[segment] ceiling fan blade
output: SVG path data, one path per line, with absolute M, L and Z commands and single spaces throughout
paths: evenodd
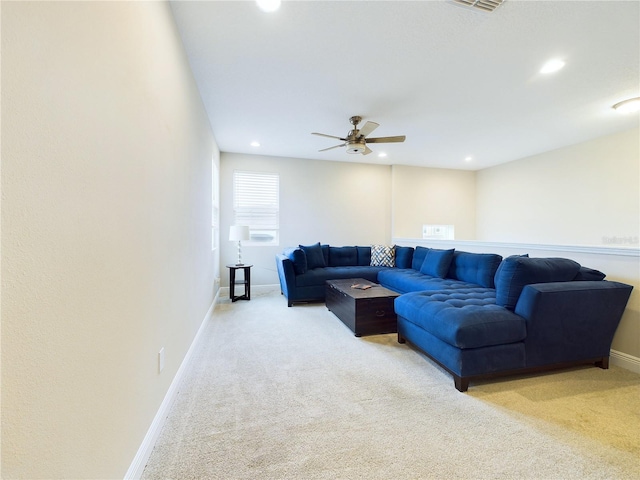
M 360 135 L 365 137 L 375 130 L 375 129 L 380 125 L 374 122 L 368 121 L 367 121 L 364 126 L 360 129 L 359 133 Z
M 320 150 L 318 151 L 321 152 L 329 150 L 336 148 L 345 146 L 346 144 L 347 143 L 342 143 L 344 144 L 337 145 Z
M 406 138 L 406 136 L 401 136 L 381 137 L 365 139 L 367 143 L 385 143 L 404 142 Z
M 372 153 L 372 151 L 369 147 L 365 145 L 365 149 L 363 153 L 361 154 L 363 155 L 367 155 L 371 153 Z
M 336 136 L 324 134 L 322 133 L 312 132 L 313 135 L 316 135 L 331 138 L 338 139 L 344 141 L 347 139 Z

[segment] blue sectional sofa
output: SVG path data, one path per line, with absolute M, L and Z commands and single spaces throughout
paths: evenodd
M 466 391 L 470 381 L 493 376 L 536 371 L 590 362 L 602 368 L 608 368 L 611 343 L 633 287 L 622 283 L 604 280 L 605 274 L 564 258 L 529 258 L 527 254 L 503 258 L 495 254 L 483 254 L 418 247 L 394 247 L 392 261 L 372 262 L 371 246 L 337 247 L 317 244 L 288 249 L 276 259 L 282 293 L 286 296 L 289 306 L 302 301 L 324 301 L 325 280 L 361 277 L 402 294 L 395 299 L 394 307 L 397 315 L 399 343 L 410 342 L 452 374 L 457 390 Z

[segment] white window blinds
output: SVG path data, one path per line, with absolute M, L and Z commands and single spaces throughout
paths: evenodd
M 251 242 L 266 244 L 277 244 L 279 224 L 279 175 L 270 173 L 241 171 L 234 171 L 233 179 L 234 225 L 246 225 L 250 227 Z

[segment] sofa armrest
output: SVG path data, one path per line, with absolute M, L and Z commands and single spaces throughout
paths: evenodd
M 296 276 L 293 263 L 288 257 L 282 254 L 276 254 L 276 264 L 280 283 L 281 291 L 288 300 L 291 296 L 291 294 L 295 289 L 295 280 Z M 289 300 L 289 306 L 291 306 L 291 302 Z
M 535 284 L 525 286 L 515 307 L 515 313 L 525 318 L 527 327 L 527 336 L 525 340 L 526 360 L 528 367 L 602 357 L 608 358 L 613 337 L 620 321 L 633 287 L 622 283 L 607 281 L 572 281 Z

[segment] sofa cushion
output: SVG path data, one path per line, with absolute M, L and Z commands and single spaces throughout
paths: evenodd
M 420 268 L 421 273 L 435 277 L 442 278 L 446 278 L 452 259 L 453 259 L 454 249 L 447 250 L 429 249 L 425 256 L 423 263 Z
M 395 246 L 377 245 L 371 245 L 371 257 L 370 266 L 376 266 L 395 267 Z
M 320 243 L 318 243 L 311 245 L 307 246 L 299 245 L 300 249 L 302 249 L 306 255 L 307 265 L 307 269 L 312 269 L 326 266 L 325 260 Z
M 381 268 L 377 276 L 377 282 L 385 287 L 400 293 L 430 290 L 448 290 L 478 287 L 478 285 L 448 278 L 441 278 L 425 275 L 413 269 L 387 268 Z
M 495 254 L 482 254 L 465 252 L 456 250 L 451 263 L 447 277 L 473 283 L 488 288 L 495 288 L 494 278 L 497 270 L 502 260 L 502 256 Z
M 495 304 L 495 289 L 476 287 L 466 289 L 417 292 L 405 294 L 395 299 L 394 306 L 397 315 L 418 326 L 448 344 L 461 349 L 468 349 L 505 344 L 522 341 L 526 336 L 526 324 L 523 318 L 508 310 Z
M 370 265 L 371 259 L 371 247 L 367 246 L 357 246 L 357 255 L 358 259 L 357 261 L 357 265 L 362 266 L 366 266 Z
M 413 257 L 414 249 L 413 247 L 399 246 L 395 245 L 395 264 L 397 268 L 406 269 L 412 267 L 412 261 Z
M 576 281 L 598 281 L 603 280 L 606 276 L 604 273 L 597 270 L 581 266 L 578 272 L 573 280 Z
M 496 303 L 509 309 L 514 310 L 523 287 L 530 284 L 569 281 L 573 280 L 580 269 L 580 265 L 573 260 L 562 258 L 531 258 L 520 256 L 512 256 L 503 260 L 496 274 L 495 280 L 496 290 Z
M 378 271 L 388 268 L 384 267 L 358 266 L 342 266 L 340 267 L 327 267 L 308 270 L 305 274 L 296 276 L 295 281 L 297 287 L 311 287 L 320 286 L 324 292 L 326 280 L 362 278 L 376 283 Z
M 327 244 L 321 244 L 321 248 L 322 252 L 324 258 L 325 266 L 328 266 L 329 264 L 329 245 Z
M 327 266 L 356 266 L 358 262 L 357 255 L 357 248 L 353 246 L 333 247 L 329 246 L 329 262 Z
M 307 260 L 305 252 L 301 248 L 297 247 L 298 248 L 293 248 L 286 252 L 287 257 L 292 261 L 293 265 L 294 271 L 296 275 L 303 274 L 307 271 Z
M 429 249 L 430 248 L 420 246 L 416 246 L 416 247 L 413 253 L 411 268 L 415 270 L 420 271 L 422 265 L 425 257 Z

